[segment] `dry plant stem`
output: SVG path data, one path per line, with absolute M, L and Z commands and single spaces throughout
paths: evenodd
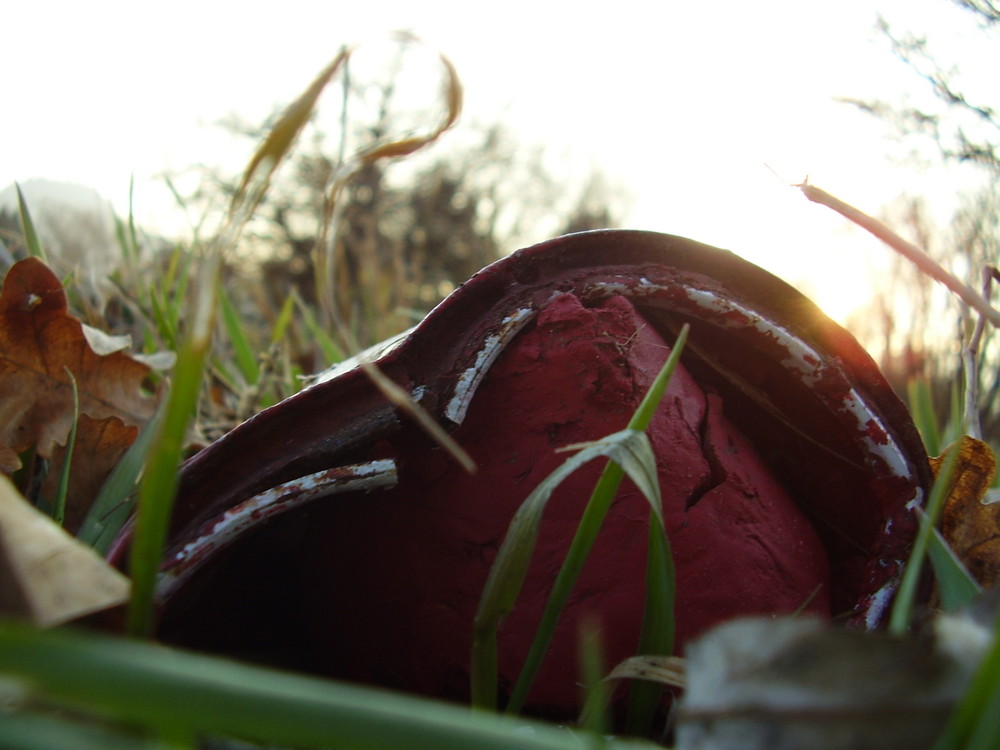
M 979 396 L 978 361 L 979 348 L 985 331 L 985 319 L 981 314 L 977 320 L 972 336 L 963 350 L 962 354 L 966 385 L 965 392 L 965 413 L 964 418 L 966 434 L 979 440 L 983 439 L 978 406 Z M 993 280 L 1000 280 L 1000 273 L 995 267 L 985 266 L 982 273 L 983 298 L 988 302 L 990 297 L 991 288 Z
M 944 285 L 995 327 L 1000 327 L 1000 311 L 991 307 L 985 298 L 975 290 L 959 280 L 918 247 L 899 236 L 879 221 L 817 187 L 804 182 L 797 186 L 808 200 L 827 206 L 868 231 L 912 262 L 924 273 Z
M 455 67 L 446 56 L 438 54 L 445 73 L 442 97 L 444 101 L 444 116 L 427 134 L 376 144 L 360 152 L 345 162 L 343 158 L 343 139 L 341 145 L 341 163 L 334 172 L 327 188 L 317 246 L 316 263 L 317 295 L 323 308 L 343 343 L 350 352 L 357 354 L 360 350 L 336 305 L 332 281 L 337 271 L 335 260 L 336 256 L 337 233 L 342 220 L 343 204 L 340 198 L 348 183 L 365 165 L 379 160 L 405 157 L 435 142 L 455 124 L 462 110 L 463 90 Z M 408 414 L 471 474 L 476 470 L 475 462 L 411 396 L 390 380 L 373 364 L 361 361 L 359 365 L 387 399 Z M 402 31 L 399 36 L 402 42 L 418 41 L 415 36 Z M 346 69 L 351 53 L 346 50 L 338 60 Z M 346 119 L 346 92 L 345 88 L 345 107 L 342 111 Z M 328 75 L 324 80 L 323 85 L 330 79 Z
M 389 401 L 408 414 L 471 475 L 477 471 L 477 465 L 470 455 L 455 441 L 433 417 L 414 400 L 413 396 L 401 388 L 380 371 L 376 365 L 368 362 L 361 362 L 360 366 L 379 390 Z

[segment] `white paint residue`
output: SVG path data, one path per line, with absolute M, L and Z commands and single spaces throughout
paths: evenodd
M 774 338 L 790 354 L 780 363 L 788 370 L 794 372 L 807 387 L 812 387 L 823 380 L 829 368 L 824 363 L 824 358 L 816 351 L 786 329 L 734 301 L 705 290 L 687 289 L 687 296 L 700 307 L 722 316 L 731 313 L 737 313 L 746 318 L 756 330 L 763 334 Z M 868 452 L 881 458 L 896 476 L 910 476 L 907 461 L 893 441 L 883 444 L 868 436 L 871 426 L 886 435 L 890 434 L 880 419 L 869 408 L 854 388 L 849 388 L 841 403 L 841 408 L 853 417 L 867 447 Z
M 458 426 L 463 422 L 472 399 L 480 383 L 502 350 L 535 314 L 535 310 L 531 308 L 522 308 L 503 319 L 497 333 L 488 336 L 477 353 L 474 365 L 463 372 L 454 389 L 452 397 L 445 407 L 444 416 Z
M 873 630 L 884 620 L 884 615 L 897 587 L 897 580 L 891 580 L 880 588 L 871 598 L 870 603 L 865 614 L 865 625 L 867 629 Z
M 224 512 L 207 533 L 188 543 L 174 555 L 167 568 L 159 575 L 157 583 L 157 598 L 161 601 L 168 597 L 210 558 L 230 545 L 248 531 L 266 520 L 320 498 L 352 491 L 365 491 L 393 487 L 397 482 L 397 469 L 392 459 L 380 459 L 368 463 L 317 472 L 274 487 L 250 498 Z M 182 565 L 187 559 L 203 557 L 196 564 Z
M 332 365 L 327 369 L 309 377 L 307 387 L 312 387 L 329 381 L 358 368 L 361 363 L 375 362 L 388 354 L 398 347 L 412 332 L 411 328 L 374 345 L 354 356 Z

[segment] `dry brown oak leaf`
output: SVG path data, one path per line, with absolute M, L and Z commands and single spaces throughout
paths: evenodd
M 984 503 L 983 499 L 992 484 L 996 469 L 996 458 L 986 443 L 964 435 L 955 445 L 949 447 L 945 453 L 956 448 L 959 452 L 952 485 L 942 513 L 941 533 L 969 571 L 984 588 L 989 588 L 1000 582 L 1000 503 Z M 943 462 L 944 456 L 931 459 L 932 470 L 937 474 Z
M 74 419 L 73 379 L 78 390 L 80 413 L 95 420 L 120 419 L 127 427 L 139 427 L 152 417 L 158 398 L 143 389 L 150 368 L 121 352 L 101 356 L 93 351 L 84 337 L 81 322 L 67 313 L 66 295 L 59 280 L 43 262 L 35 257 L 16 262 L 9 270 L 0 291 L 0 468 L 8 472 L 18 468 L 17 455 L 34 446 L 39 456 L 51 458 L 57 443 L 65 444 Z

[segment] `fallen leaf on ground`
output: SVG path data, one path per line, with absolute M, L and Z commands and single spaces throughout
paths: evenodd
M 747 618 L 720 625 L 690 645 L 686 652 L 687 689 L 680 708 L 676 747 L 681 750 L 917 750 L 931 747 L 942 730 L 955 703 L 964 693 L 982 653 L 978 651 L 969 658 L 956 654 L 953 645 L 928 636 L 899 637 L 838 627 L 810 618 Z
M 996 459 L 987 443 L 965 436 L 948 450 L 959 449 L 953 484 L 942 512 L 941 533 L 969 571 L 984 588 L 990 588 L 1000 580 L 1000 503 L 983 504 L 992 483 L 996 468 Z M 943 461 L 943 457 L 931 459 L 932 470 L 937 473 Z
M 80 413 L 96 420 L 118 418 L 126 425 L 136 427 L 145 423 L 155 411 L 156 397 L 142 390 L 150 369 L 121 351 L 99 356 L 89 345 L 80 321 L 68 314 L 66 295 L 57 277 L 38 258 L 27 258 L 10 267 L 0 292 L 0 453 L 4 469 L 9 469 L 11 452 L 17 455 L 34 446 L 39 456 L 50 459 L 57 443 L 65 444 L 73 419 L 73 379 L 79 392 Z
M 128 579 L 103 560 L 89 547 L 77 541 L 25 501 L 5 476 L 0 476 L 0 615 L 26 617 L 38 626 L 52 626 L 123 603 L 128 599 L 130 585 Z

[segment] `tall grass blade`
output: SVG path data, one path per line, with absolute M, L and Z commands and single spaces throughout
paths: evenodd
M 132 264 L 132 268 L 135 268 L 139 259 L 140 247 L 135 221 L 134 210 L 134 173 L 130 178 L 129 191 L 128 214 L 128 237 L 129 241 L 126 246 L 129 251 L 130 260 Z
M 924 513 L 919 515 L 919 528 L 906 565 L 900 585 L 891 609 L 888 627 L 889 632 L 895 635 L 903 635 L 909 627 L 911 620 L 924 558 L 931 540 L 932 533 L 948 496 L 959 455 L 958 445 L 954 445 L 947 452 L 931 491 Z
M 47 263 L 48 261 L 43 247 L 41 243 L 21 188 L 19 184 L 15 183 L 15 187 L 18 200 L 19 217 L 26 248 L 29 255 L 40 258 Z
M 114 216 L 115 236 L 117 244 L 124 258 L 128 259 L 130 252 L 128 245 L 128 240 L 126 234 L 125 224 L 119 216 L 116 213 Z
M 129 603 L 126 629 L 133 636 L 147 636 L 152 633 L 156 575 L 161 560 L 178 480 L 178 472 L 189 424 L 196 411 L 206 359 L 211 345 L 211 331 L 215 308 L 221 258 L 218 253 L 207 259 L 205 275 L 196 291 L 192 306 L 191 326 L 178 354 L 162 426 L 155 438 L 140 489 L 134 536 L 130 557 L 130 570 L 132 577 L 132 597 Z
M 593 621 L 581 623 L 579 638 L 579 652 L 580 671 L 583 685 L 583 707 L 578 724 L 595 737 L 595 748 L 602 747 L 604 738 L 612 729 L 608 708 L 611 691 L 610 683 L 605 679 L 606 671 L 599 624 Z
M 233 349 L 234 358 L 245 383 L 252 386 L 259 381 L 260 371 L 256 354 L 247 336 L 243 325 L 224 287 L 220 291 L 220 309 L 223 325 Z
M 319 95 L 350 54 L 345 47 L 327 66 L 299 98 L 287 108 L 252 157 L 234 194 L 222 226 L 196 274 L 184 274 L 180 281 L 181 293 L 188 277 L 196 281 L 191 297 L 185 337 L 181 344 L 163 425 L 155 440 L 140 492 L 131 557 L 133 592 L 128 611 L 127 630 L 132 635 L 148 635 L 152 632 L 156 574 L 166 537 L 167 527 L 177 486 L 177 473 L 188 426 L 196 411 L 202 378 L 211 344 L 213 327 L 220 294 L 222 256 L 238 243 L 241 232 L 268 190 L 273 174 L 288 155 L 295 140 L 311 117 Z
M 293 289 L 290 297 L 294 297 L 307 330 L 317 344 L 319 345 L 325 359 L 324 365 L 327 366 L 342 361 L 345 357 L 343 350 L 335 343 L 333 339 L 320 324 L 313 310 L 306 304 L 297 291 Z
M 935 414 L 931 395 L 930 384 L 925 380 L 911 380 L 907 385 L 907 400 L 914 423 L 924 442 L 928 455 L 935 456 L 940 455 L 944 446 L 942 442 L 942 432 Z
M 116 465 L 102 486 L 81 527 L 77 534 L 77 538 L 93 547 L 102 555 L 106 554 L 112 542 L 126 522 L 134 507 L 136 487 L 149 453 L 153 438 L 157 435 L 163 420 L 167 403 L 165 399 L 153 417 L 141 430 L 137 438 Z
M 54 505 L 53 519 L 58 526 L 63 526 L 65 519 L 67 499 L 69 488 L 69 481 L 76 441 L 80 413 L 79 408 L 79 393 L 76 380 L 69 368 L 64 368 L 69 379 L 73 398 L 73 418 L 65 449 L 65 455 L 59 478 Z
M 507 712 L 520 711 L 550 643 L 560 616 L 586 560 L 628 465 L 608 463 L 596 485 L 563 565 L 558 575 L 521 673 L 513 689 Z M 674 586 L 672 562 L 667 575 L 647 580 L 646 614 L 643 625 L 643 647 L 649 649 L 648 654 L 670 653 L 673 647 L 673 612 Z M 625 454 L 634 461 L 630 476 L 650 502 L 655 518 L 651 524 L 651 534 L 662 535 L 662 543 L 655 547 L 651 545 L 648 555 L 649 565 L 653 565 L 670 551 L 663 524 L 655 458 L 647 439 L 643 456 Z M 629 430 L 645 430 L 648 426 L 682 354 L 690 328 L 686 324 L 681 330 L 668 358 L 629 423 Z M 650 713 L 652 689 L 639 688 L 637 702 L 630 701 L 630 714 L 638 717 L 629 721 L 634 728 L 640 722 L 642 714 Z M 655 488 L 655 497 L 647 492 L 635 478 L 644 474 L 651 479 Z M 650 622 L 658 619 L 664 625 L 662 630 Z
M 543 512 L 552 493 L 566 478 L 590 461 L 602 456 L 628 463 L 628 447 L 632 444 L 648 440 L 643 433 L 632 430 L 625 430 L 583 446 L 581 450 L 569 458 L 538 484 L 515 513 L 484 586 L 474 623 L 472 659 L 472 681 L 473 705 L 482 708 L 495 709 L 497 705 L 496 637 L 500 622 L 512 609 L 526 577 L 537 539 Z M 648 477 L 639 472 L 633 481 L 658 496 L 658 486 L 648 486 Z M 617 483 L 624 473 L 616 462 L 607 467 L 617 471 Z M 605 486 L 610 482 L 602 475 Z
M 590 746 L 591 739 L 549 724 L 475 712 L 451 704 L 267 669 L 139 642 L 63 630 L 41 631 L 17 622 L 0 622 L 0 672 L 8 683 L 30 690 L 32 695 L 49 703 L 93 712 L 107 719 L 167 736 L 233 737 L 270 746 L 361 748 L 371 750 L 511 750 L 581 750 Z M 608 748 L 652 748 L 652 744 L 608 739 Z
M 3 739 L 4 750 L 113 750 L 165 750 L 162 744 L 137 736 L 133 733 L 71 720 L 50 714 L 29 713 L 23 710 L 0 712 L 0 735 Z
M 929 539 L 928 553 L 938 587 L 941 609 L 946 612 L 951 612 L 972 603 L 983 590 L 938 530 L 934 528 Z
M 643 655 L 669 655 L 673 652 L 675 637 L 674 607 L 676 592 L 676 579 L 672 550 L 665 529 L 661 510 L 656 507 L 657 512 L 651 514 L 649 527 L 646 580 L 647 584 L 645 611 L 638 652 Z M 689 327 L 686 323 L 680 331 L 670 356 L 637 410 L 630 425 L 635 429 L 647 429 L 667 387 L 687 342 Z M 632 682 L 626 728 L 633 735 L 645 735 L 651 725 L 662 694 L 662 689 L 655 683 L 640 680 Z M 650 470 L 656 477 L 655 456 Z
M 663 524 L 662 517 L 651 517 L 648 535 L 648 547 L 646 579 L 647 590 L 644 619 L 637 653 L 644 655 L 670 655 L 673 651 L 675 636 L 674 604 L 675 600 L 675 571 L 672 551 Z M 660 705 L 663 691 L 659 684 L 645 680 L 636 680 L 631 683 L 626 732 L 636 736 L 647 735 Z
M 623 477 L 627 473 L 649 502 L 651 509 L 651 534 L 661 538 L 650 546 L 649 565 L 660 565 L 663 572 L 647 578 L 647 609 L 643 627 L 645 646 L 657 653 L 673 648 L 673 567 L 663 559 L 670 554 L 664 529 L 655 456 L 644 432 L 680 359 L 688 333 L 687 325 L 682 330 L 666 362 L 625 430 L 593 443 L 570 447 L 583 449 L 562 464 L 531 493 L 516 513 L 488 577 L 474 623 L 472 668 L 474 705 L 485 708 L 496 708 L 496 639 L 500 620 L 512 609 L 527 572 L 545 505 L 554 488 L 567 476 L 588 461 L 603 455 L 610 459 L 592 493 L 555 582 L 521 672 L 511 694 L 506 711 L 512 714 L 520 711 L 550 643 L 560 616 L 586 560 Z
M 287 295 L 284 301 L 274 324 L 270 338 L 270 343 L 272 347 L 284 340 L 289 327 L 292 321 L 296 303 L 296 298 L 292 295 Z

